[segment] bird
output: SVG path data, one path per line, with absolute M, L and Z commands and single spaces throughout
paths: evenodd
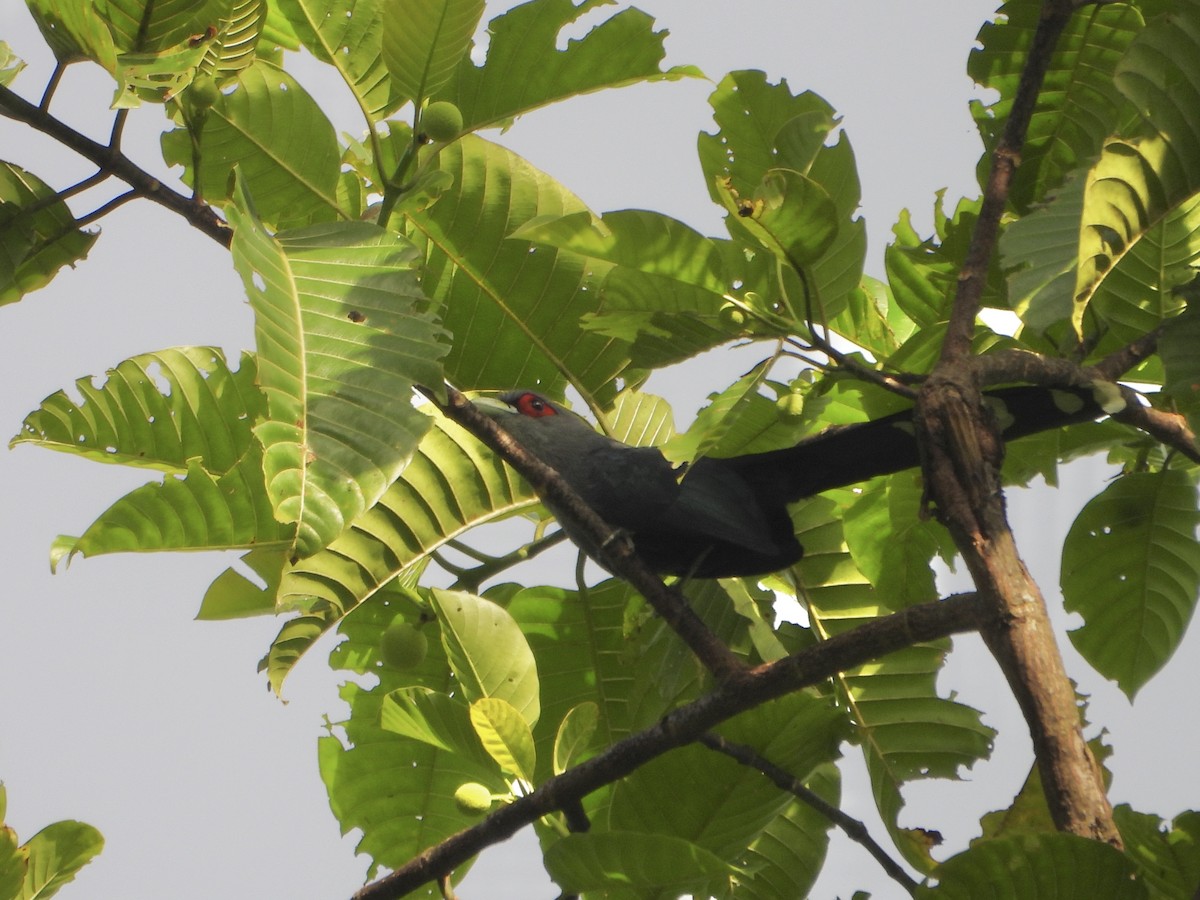
M 608 525 L 628 533 L 640 558 L 655 572 L 697 578 L 760 576 L 792 566 L 804 556 L 787 506 L 806 497 L 920 465 L 920 454 L 910 409 L 863 423 L 831 427 L 788 448 L 723 458 L 704 456 L 685 466 L 675 466 L 655 447 L 634 447 L 599 432 L 580 415 L 532 390 L 521 389 L 474 400 L 476 407 L 499 425 L 533 455 L 552 468 Z M 1017 386 L 984 393 L 996 415 L 1006 441 L 1064 425 L 1096 419 L 1106 414 L 1101 402 L 1091 390 Z M 569 517 L 558 516 L 567 533 L 589 556 L 596 556 L 585 537 L 573 533 Z M 552 501 L 542 498 L 552 513 L 557 512 Z

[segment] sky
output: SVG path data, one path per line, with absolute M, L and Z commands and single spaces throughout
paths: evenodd
M 21 446 L 0 454 L 0 530 L 6 579 L 0 598 L 0 777 L 8 788 L 8 820 L 23 840 L 56 819 L 83 819 L 104 832 L 107 848 L 61 896 L 143 900 L 262 896 L 310 900 L 348 897 L 362 882 L 368 861 L 353 854 L 354 837 L 341 838 L 318 775 L 315 746 L 326 716 L 339 719 L 338 676 L 323 663 L 328 637 L 291 675 L 281 704 L 254 669 L 279 625 L 269 619 L 216 623 L 192 621 L 205 588 L 231 561 L 220 554 L 113 556 L 82 560 L 51 576 L 49 546 L 58 533 L 78 534 L 102 509 L 147 478 L 144 474 Z M 868 272 L 881 275 L 882 253 L 899 210 L 910 207 L 919 230 L 928 232 L 936 189 L 953 198 L 972 193 L 979 142 L 966 107 L 975 90 L 963 70 L 977 31 L 994 7 L 992 0 L 823 1 L 813 0 L 648 0 L 638 5 L 669 30 L 666 65 L 696 64 L 715 82 L 728 70 L 752 67 L 822 95 L 838 110 L 858 157 L 870 243 Z M 88 260 L 0 314 L 0 429 L 10 436 L 44 397 L 137 353 L 180 345 L 215 344 L 233 355 L 253 344 L 250 312 L 226 251 L 154 204 L 137 201 L 108 216 Z M 712 82 L 682 81 L 594 94 L 525 117 L 497 139 L 565 183 L 596 211 L 651 207 L 719 235 L 721 212 L 709 201 L 695 156 L 696 133 L 713 127 L 706 101 Z M 1200 639 L 1192 636 L 1132 706 L 1113 686 L 1099 679 L 1062 639 L 1069 672 L 1092 697 L 1093 717 L 1111 728 L 1113 800 L 1167 816 L 1200 803 L 1173 775 L 1192 766 L 1200 735 L 1193 697 L 1181 703 L 1179 685 L 1196 683 Z M 923 783 L 910 788 L 903 824 L 938 827 L 961 850 L 982 812 L 1007 805 L 1031 764 L 1028 736 L 995 664 L 977 638 L 961 638 L 948 664 L 946 679 L 1001 732 L 993 758 L 968 775 L 969 785 Z M 1063 491 L 1012 491 L 1010 503 L 1019 544 L 1046 592 L 1061 632 L 1069 623 L 1055 592 L 1059 549 L 1069 523 L 1107 470 L 1093 463 L 1066 471 Z M 484 854 L 460 891 L 462 899 L 555 898 L 527 833 Z M 100 141 L 107 136 L 112 82 L 95 66 L 75 66 L 56 95 L 55 113 Z M 81 160 L 6 120 L 0 120 L 0 158 L 26 166 L 60 189 L 91 173 Z M 683 425 L 705 396 L 742 371 L 746 357 L 728 353 L 657 377 L 649 386 L 673 400 Z M 849 897 L 856 888 L 893 898 L 898 891 L 863 851 L 837 837 L 813 898 Z M 22 3 L 0 3 L 0 35 L 29 65 L 14 87 L 30 100 L 39 97 L 53 63 Z M 292 70 L 345 132 L 362 130 L 347 97 L 331 76 L 308 64 Z M 151 107 L 131 116 L 124 147 L 130 156 L 169 179 L 156 148 L 162 113 Z M 871 801 L 852 748 L 847 748 L 846 806 L 869 822 Z M 488 17 L 513 4 L 488 3 Z

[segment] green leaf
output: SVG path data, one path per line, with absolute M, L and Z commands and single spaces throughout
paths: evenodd
M 1173 823 L 1165 823 L 1156 815 L 1137 813 L 1127 804 L 1121 804 L 1112 811 L 1125 845 L 1126 855 L 1132 859 L 1140 877 L 1150 890 L 1151 896 L 1166 898 L 1186 898 L 1194 896 L 1194 890 L 1200 883 L 1200 812 L 1186 811 L 1177 816 Z
M 487 757 L 472 722 L 469 706 L 461 700 L 426 687 L 412 686 L 391 691 L 383 700 L 380 723 L 385 730 L 411 738 L 466 758 L 477 760 L 480 764 L 486 764 Z
M 46 285 L 64 265 L 72 265 L 86 257 L 97 235 L 77 228 L 73 216 L 65 203 L 56 198 L 56 192 L 34 175 L 12 164 L 0 162 L 0 305 L 16 302 L 26 294 Z
M 937 594 L 931 562 L 938 553 L 952 556 L 953 548 L 944 529 L 935 522 L 921 517 L 922 487 L 920 475 L 910 472 L 903 472 L 884 479 L 876 479 L 862 487 L 855 500 L 847 507 L 843 522 L 845 539 L 856 564 L 891 608 L 903 608 L 912 604 L 936 600 Z
M 834 826 L 831 821 L 804 801 L 793 799 L 767 826 L 747 849 L 741 861 L 745 873 L 738 876 L 732 896 L 754 900 L 775 900 L 782 897 L 807 897 L 821 870 L 829 844 L 829 830 Z M 840 791 L 840 775 L 836 766 L 830 762 L 817 768 L 805 785 L 836 807 Z
M 411 247 L 400 238 L 368 223 L 338 223 L 270 236 L 249 210 L 242 207 L 230 210 L 235 231 L 232 252 L 255 313 L 260 382 L 268 402 L 269 418 L 254 428 L 263 446 L 267 486 L 280 521 L 297 524 L 296 551 L 307 557 L 331 542 L 352 519 L 377 502 L 407 464 L 429 420 L 409 402 L 413 383 L 441 384 L 442 332 L 431 316 L 421 310 L 423 297 L 412 271 L 415 261 Z
M 116 50 L 112 35 L 94 3 L 78 2 L 62 2 L 58 0 L 28 0 L 27 6 L 58 63 L 67 63 L 82 59 L 91 59 L 112 74 L 116 68 Z
M 279 589 L 269 588 L 269 603 L 313 610 L 312 614 L 285 626 L 271 648 L 267 665 L 273 687 L 278 690 L 291 667 L 320 635 L 337 624 L 339 618 L 376 593 L 400 572 L 417 570 L 430 552 L 476 525 L 513 514 L 536 503 L 533 493 L 515 474 L 466 431 L 424 407 L 433 424 L 423 438 L 412 461 L 375 506 L 363 515 L 330 546 L 285 572 Z M 247 590 L 258 589 L 247 582 Z
M 795 305 L 810 302 L 814 318 L 825 322 L 837 316 L 861 279 L 866 247 L 865 223 L 854 216 L 861 196 L 853 152 L 844 133 L 835 143 L 827 146 L 837 124 L 831 107 L 814 93 L 792 95 L 785 80 L 773 86 L 760 71 L 737 71 L 726 76 L 709 99 L 719 129 L 716 134 L 700 134 L 698 147 L 701 165 L 714 201 L 728 209 L 728 197 L 762 198 L 766 225 L 774 236 L 767 245 L 785 248 L 805 264 L 805 283 L 789 272 L 783 282 Z M 746 242 L 748 236 L 741 216 L 731 214 L 725 221 L 735 241 Z M 793 204 L 801 199 L 817 203 L 808 213 Z M 768 208 L 782 196 L 790 198 L 786 204 Z M 802 318 L 807 310 L 802 306 L 791 311 Z M 776 176 L 774 170 L 796 173 Z
M 382 633 L 401 611 L 411 622 L 420 612 L 409 596 L 390 591 L 380 595 L 341 624 L 345 639 L 330 652 L 330 666 L 379 679 L 369 691 L 351 682 L 342 687 L 341 696 L 349 705 L 350 714 L 339 730 L 346 738 L 322 737 L 318 747 L 318 760 L 332 808 L 344 831 L 361 830 L 358 852 L 371 856 L 373 873 L 378 866 L 396 867 L 475 821 L 460 811 L 454 801 L 454 792 L 465 782 L 480 782 L 498 794 L 508 790 L 496 767 L 475 740 L 470 754 L 452 753 L 424 741 L 383 729 L 382 711 L 394 690 L 417 682 L 443 695 L 459 691 L 438 641 L 431 641 L 426 657 L 416 669 L 401 672 L 382 664 L 379 647 Z M 459 727 L 445 720 L 434 723 L 439 729 Z M 421 707 L 428 713 L 432 704 Z
M 1147 897 L 1146 887 L 1136 878 L 1132 863 L 1116 848 L 1100 842 L 1064 833 L 1026 835 L 977 842 L 968 850 L 949 859 L 936 869 L 937 888 L 920 885 L 913 896 L 919 900 L 964 900 L 986 896 L 995 900 L 1142 900 Z
M 101 384 L 91 377 L 79 378 L 74 385 L 83 402 L 76 402 L 62 390 L 45 399 L 27 418 L 9 446 L 26 443 L 103 462 L 142 467 L 175 473 L 185 472 L 191 459 L 200 459 L 207 470 L 217 476 L 232 470 L 253 446 L 253 421 L 266 412 L 265 399 L 256 386 L 257 372 L 254 357 L 243 353 L 238 370 L 231 370 L 221 349 L 210 347 L 181 347 L 133 356 L 107 371 Z
M 4 900 L 15 900 L 19 898 L 27 866 L 27 857 L 23 847 L 18 846 L 18 840 L 15 830 L 0 823 L 0 897 Z
M 838 692 L 855 722 L 857 737 L 865 758 L 877 808 L 895 843 L 909 863 L 926 873 L 934 868 L 925 829 L 899 827 L 898 820 L 904 801 L 900 790 L 906 782 L 924 777 L 957 778 L 960 770 L 989 755 L 993 730 L 983 725 L 977 710 L 938 695 L 936 680 L 949 642 L 920 643 L 873 663 L 844 672 L 835 680 Z M 807 597 L 810 616 L 818 633 L 835 635 L 892 611 L 859 571 L 847 549 L 837 504 L 839 496 L 849 500 L 849 492 L 831 492 L 798 505 L 794 514 L 805 555 L 798 567 L 801 588 Z
M 430 98 L 453 101 L 463 113 L 465 130 L 508 124 L 516 116 L 563 99 L 585 93 L 647 81 L 701 76 L 694 67 L 677 67 L 661 71 L 664 31 L 652 32 L 653 18 L 635 8 L 624 9 L 558 50 L 559 31 L 593 10 L 606 4 L 608 0 L 533 0 L 518 5 L 490 21 L 487 57 L 482 66 L 475 65 L 467 54 L 462 56 L 452 79 Z
M 624 831 L 567 835 L 550 846 L 543 857 L 546 869 L 559 887 L 567 893 L 630 887 L 641 896 L 651 896 L 653 891 L 670 889 L 675 893 L 684 893 L 712 879 L 725 878 L 736 870 L 714 855 L 688 841 L 667 835 Z
M 1010 187 L 1009 202 L 1023 212 L 1062 184 L 1068 173 L 1093 160 L 1107 137 L 1129 113 L 1129 105 L 1113 85 L 1113 75 L 1126 49 L 1142 28 L 1142 13 L 1131 4 L 1114 3 L 1084 7 L 1070 19 L 1056 42 L 1025 136 L 1020 163 Z M 980 46 L 970 53 L 967 71 L 978 84 L 1000 94 L 991 104 L 973 100 L 970 108 L 984 140 L 985 151 L 980 160 L 981 184 L 990 164 L 991 154 L 1009 118 L 1021 72 L 1030 51 L 1041 13 L 1037 3 L 1006 2 L 997 13 L 997 21 L 983 25 L 978 38 Z
M 536 661 L 519 627 L 510 614 L 496 603 L 468 593 L 436 590 L 431 595 L 432 603 L 442 627 L 442 640 L 447 656 L 465 695 L 472 702 L 489 697 L 501 699 L 513 706 L 530 727 L 536 724 L 540 714 L 538 673 Z
M 61 887 L 73 881 L 78 871 L 102 851 L 104 843 L 102 835 L 93 827 L 84 823 L 70 820 L 51 824 L 33 836 L 22 848 L 28 860 L 19 900 L 45 900 L 55 895 Z
M 1082 333 L 1083 315 L 1094 294 L 1105 281 L 1111 269 L 1153 228 L 1200 190 L 1200 135 L 1192 127 L 1192 112 L 1200 100 L 1200 5 L 1184 2 L 1174 15 L 1155 18 L 1130 46 L 1116 73 L 1116 85 L 1147 121 L 1147 137 L 1109 140 L 1088 176 L 1083 210 L 1073 320 L 1077 332 Z
M 509 389 L 515 384 L 539 384 L 547 393 L 556 394 L 568 379 L 588 400 L 606 400 L 615 393 L 614 380 L 627 364 L 627 348 L 622 343 L 579 329 L 578 318 L 598 309 L 601 299 L 585 259 L 569 252 L 530 247 L 529 242 L 508 238 L 516 228 L 535 217 L 584 211 L 582 203 L 552 179 L 507 150 L 469 134 L 440 151 L 438 169 L 453 176 L 454 186 L 426 210 L 406 210 L 409 234 L 426 249 L 427 261 L 422 284 L 428 295 L 439 304 L 443 322 L 455 339 L 445 363 L 449 381 L 478 389 Z
M 182 128 L 163 134 L 163 153 L 168 164 L 183 165 L 188 178 L 204 201 L 223 206 L 232 198 L 232 173 L 236 167 L 255 202 L 259 217 L 276 228 L 296 227 L 335 219 L 340 215 L 337 197 L 340 156 L 333 126 L 307 92 L 287 72 L 261 60 L 237 73 L 234 91 L 221 93 L 205 117 L 200 133 L 191 138 Z
M 100 515 L 70 547 L 68 553 L 90 556 L 121 552 L 272 548 L 279 549 L 290 547 L 292 531 L 274 520 L 272 505 L 262 482 L 262 456 L 256 446 L 234 468 L 218 476 L 205 469 L 200 460 L 190 460 L 184 477 L 167 476 L 162 482 L 145 484 L 121 498 Z
M 100 4 L 94 4 L 107 23 L 117 50 L 121 52 L 154 52 L 178 45 L 197 35 L 203 35 L 208 27 L 216 23 L 227 9 L 228 0 L 119 0 L 105 0 Z
M 432 95 L 450 79 L 459 63 L 465 58 L 473 35 L 484 10 L 484 0 L 383 0 L 382 58 L 390 75 L 393 87 L 393 96 L 418 102 Z
M 533 783 L 536 762 L 536 754 L 533 735 L 529 725 L 518 710 L 505 700 L 495 697 L 485 697 L 470 703 L 470 721 L 486 751 L 497 763 L 504 772 L 528 783 Z
M 374 124 L 401 106 L 405 98 L 393 96 L 392 83 L 382 57 L 384 0 L 279 0 L 278 4 L 307 50 L 318 60 L 334 67 L 344 80 L 369 123 Z
M 729 182 L 718 184 L 718 195 L 723 206 L 753 236 L 784 263 L 796 270 L 804 270 L 829 248 L 837 234 L 837 211 L 831 198 L 819 184 L 801 173 L 786 169 L 772 169 L 767 172 L 750 197 L 741 196 L 729 186 Z
M 616 786 L 608 822 L 614 830 L 662 834 L 686 839 L 731 864 L 739 862 L 746 848 L 794 798 L 777 787 L 756 770 L 695 743 L 673 751 L 646 764 Z M 763 756 L 803 781 L 818 766 L 835 760 L 840 753 L 839 744 L 849 735 L 848 720 L 830 701 L 811 692 L 799 692 L 742 714 L 717 729 L 728 740 L 754 747 Z M 721 785 L 720 790 L 696 790 L 696 785 Z
M 255 386 L 256 370 L 252 357 L 244 356 L 239 370 L 231 372 L 221 352 L 211 347 L 175 348 L 133 357 L 107 372 L 103 384 L 84 377 L 75 383 L 83 402 L 77 403 L 61 391 L 44 400 L 39 409 L 29 415 L 12 444 L 28 443 L 97 460 L 162 470 L 168 478 L 141 486 L 112 505 L 81 536 L 58 550 L 92 556 L 110 552 L 268 547 L 288 541 L 288 531 L 275 521 L 263 480 L 261 451 L 251 432 L 252 422 L 265 411 L 264 399 Z
M 599 706 L 594 701 L 586 701 L 571 708 L 561 722 L 554 743 L 554 774 L 558 775 L 565 771 L 581 758 L 589 745 L 598 723 L 600 712 Z
M 240 572 L 232 568 L 226 570 L 214 580 L 206 591 L 196 618 L 200 620 L 222 620 L 278 613 L 275 600 L 283 568 L 287 560 L 289 547 L 275 548 L 258 548 L 251 550 L 242 556 L 241 563 L 257 577 L 253 582 Z
M 25 62 L 12 52 L 11 48 L 6 42 L 0 41 L 0 86 L 9 87 L 17 76 L 25 67 Z
M 1130 698 L 1167 662 L 1179 643 L 1194 610 L 1200 585 L 1200 550 L 1196 542 L 1196 527 L 1200 522 L 1194 478 L 1188 472 L 1167 470 L 1157 473 L 1131 473 L 1116 480 L 1084 507 L 1070 529 L 1064 546 L 1061 580 L 1065 609 L 1083 615 L 1084 625 L 1069 634 L 1073 644 L 1098 672 L 1114 680 Z
M 176 46 L 156 51 L 122 53 L 117 56 L 117 84 L 112 105 L 114 109 L 138 108 L 143 100 L 158 103 L 166 102 L 185 88 L 194 78 L 197 67 L 208 53 L 214 41 L 212 36 L 199 40 L 191 38 Z
M 1200 304 L 1193 299 L 1184 313 L 1168 323 L 1158 341 L 1159 354 L 1164 368 L 1164 391 L 1169 397 L 1176 410 L 1185 414 L 1193 431 L 1200 427 L 1200 393 L 1195 389 L 1200 382 L 1200 355 L 1196 352 L 1200 344 Z

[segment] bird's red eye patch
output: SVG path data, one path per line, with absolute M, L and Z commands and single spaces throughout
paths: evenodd
M 546 401 L 534 393 L 526 392 L 517 397 L 514 402 L 515 407 L 520 414 L 532 418 L 552 416 L 557 414 L 553 407 Z

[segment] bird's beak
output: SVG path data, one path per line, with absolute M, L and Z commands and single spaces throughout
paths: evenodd
M 493 397 L 477 397 L 472 399 L 472 404 L 485 414 L 493 418 L 498 418 L 504 415 L 513 415 L 516 413 L 509 405 L 498 399 Z

